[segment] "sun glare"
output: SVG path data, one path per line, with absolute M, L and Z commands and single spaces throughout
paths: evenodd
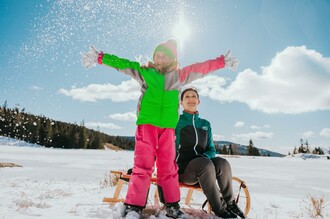
M 183 15 L 181 15 L 179 20 L 174 27 L 173 32 L 173 34 L 176 40 L 177 40 L 181 47 L 183 46 L 185 41 L 186 41 L 190 34 L 190 31 L 189 26 L 186 22 Z

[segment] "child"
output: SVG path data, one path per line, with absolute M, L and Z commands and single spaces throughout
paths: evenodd
M 228 67 L 234 70 L 236 69 L 238 62 L 236 58 L 230 56 L 230 52 L 217 58 L 178 69 L 177 50 L 176 40 L 171 39 L 166 42 L 159 44 L 155 49 L 153 56 L 153 63 L 149 62 L 146 67 L 142 67 L 139 63 L 101 52 L 91 45 L 89 53 L 82 53 L 82 65 L 88 69 L 96 65 L 96 63 L 110 66 L 134 78 L 141 86 L 141 95 L 138 101 L 137 112 L 137 127 L 135 137 L 134 166 L 129 184 L 125 202 L 125 210 L 124 215 L 141 213 L 146 204 L 147 197 L 155 161 L 157 168 L 157 183 L 162 189 L 164 194 L 166 214 L 168 217 L 177 218 L 183 214 L 180 210 L 179 202 L 180 200 L 180 194 L 178 176 L 178 168 L 175 159 L 176 154 L 175 145 L 175 129 L 179 116 L 179 93 L 182 86 L 203 77 L 209 73 L 224 67 Z

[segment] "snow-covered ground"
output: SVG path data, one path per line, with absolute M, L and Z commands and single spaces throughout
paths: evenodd
M 41 147 L 32 147 L 28 144 L 0 137 L 0 162 L 9 162 L 18 164 L 23 167 L 12 167 L 0 168 L 0 219 L 26 218 L 120 218 L 121 204 L 110 205 L 102 202 L 103 197 L 112 197 L 115 188 L 108 185 L 109 175 L 109 170 L 132 168 L 133 160 L 133 152 L 106 150 L 75 150 L 53 149 Z M 279 158 L 234 156 L 236 157 L 227 157 L 232 166 L 233 175 L 245 180 L 250 192 L 252 204 L 248 218 L 259 219 L 312 218 L 308 213 L 312 210 L 310 198 L 323 199 L 327 202 L 322 210 L 323 218 L 330 218 L 330 176 L 329 172 L 330 166 L 330 161 L 323 157 L 317 156 L 312 158 L 299 156 Z M 194 214 L 195 218 L 212 218 L 202 214 Z M 202 194 L 195 193 L 193 198 L 203 200 Z M 157 217 L 151 215 L 150 218 L 167 218 L 161 215 Z M 124 197 L 126 188 L 124 188 L 122 196 Z M 186 207 L 182 201 L 182 207 Z

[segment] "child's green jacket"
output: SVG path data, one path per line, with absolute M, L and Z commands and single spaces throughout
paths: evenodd
M 189 83 L 225 66 L 225 61 L 223 55 L 215 59 L 187 66 L 183 68 L 166 73 L 161 73 L 151 66 L 152 64 L 146 67 L 141 66 L 138 62 L 131 61 L 126 59 L 120 58 L 114 55 L 108 54 L 102 54 L 101 63 L 117 69 L 118 70 L 134 78 L 141 86 L 141 95 L 138 101 L 137 110 L 137 125 L 144 124 L 149 124 L 163 128 L 175 128 L 179 117 L 179 94 L 181 90 L 181 87 Z

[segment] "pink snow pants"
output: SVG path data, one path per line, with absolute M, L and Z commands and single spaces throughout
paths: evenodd
M 175 130 L 171 128 L 161 128 L 148 124 L 143 125 L 138 125 L 136 132 L 135 139 L 134 164 L 133 171 L 130 179 L 125 204 L 140 206 L 144 207 L 146 204 L 148 192 L 150 185 L 151 177 L 154 170 L 154 164 L 156 160 L 157 174 L 157 184 L 162 187 L 166 204 L 180 201 L 180 193 L 178 177 L 178 168 L 175 159 L 176 154 L 175 145 Z

